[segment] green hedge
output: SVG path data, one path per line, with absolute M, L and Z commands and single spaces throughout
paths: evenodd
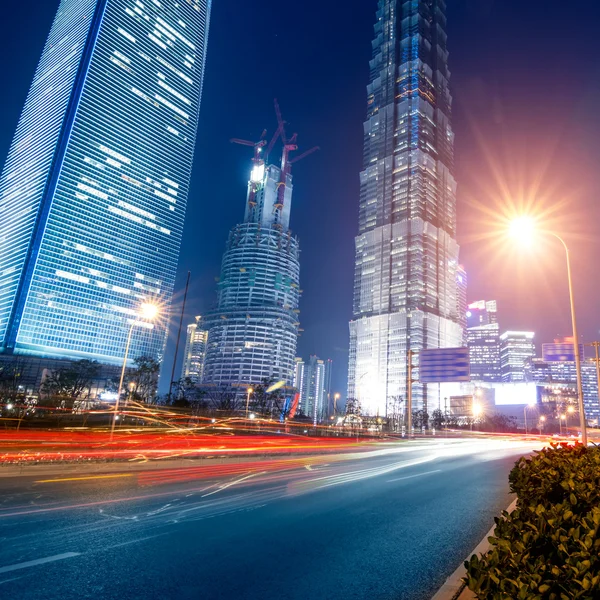
M 511 491 L 517 494 L 517 508 L 510 514 L 504 512 L 496 521 L 494 536 L 489 538 L 491 549 L 480 558 L 475 555 L 465 562 L 468 587 L 482 600 L 568 600 L 572 599 L 599 600 L 600 594 L 600 447 L 554 445 L 537 453 L 532 457 L 519 459 L 509 476 Z

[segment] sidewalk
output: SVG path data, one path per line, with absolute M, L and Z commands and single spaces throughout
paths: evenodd
M 467 588 L 463 580 L 466 575 L 466 569 L 462 563 L 447 580 L 433 597 L 432 600 L 470 600 L 475 599 L 478 597 Z M 495 528 L 495 524 L 480 542 L 474 549 L 464 560 L 468 560 L 473 554 L 482 555 L 490 549 L 490 545 L 488 538 L 494 534 Z M 515 509 L 517 501 L 516 498 L 506 510 L 510 513 Z

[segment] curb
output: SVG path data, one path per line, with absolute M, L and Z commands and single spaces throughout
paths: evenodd
M 470 600 L 478 598 L 472 591 L 467 588 L 463 578 L 466 574 L 466 570 L 463 562 L 444 583 L 431 600 Z M 474 554 L 478 555 L 483 554 L 490 549 L 490 544 L 488 538 L 494 534 L 495 528 L 495 524 L 486 535 L 465 559 L 465 561 L 469 559 Z M 505 511 L 510 513 L 516 508 L 517 500 L 516 498 Z

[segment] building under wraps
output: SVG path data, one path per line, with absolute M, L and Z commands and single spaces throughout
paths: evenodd
M 448 86 L 449 73 L 447 64 L 445 0 L 379 0 L 368 88 L 367 118 L 364 124 L 364 167 L 360 175 L 359 232 L 356 241 L 353 319 L 350 324 L 350 343 L 348 397 L 359 401 L 363 414 L 384 416 L 390 402 L 406 396 L 407 350 L 462 346 L 463 334 L 458 313 L 457 272 L 459 247 L 456 241 L 456 185 L 453 175 L 453 133 L 450 122 L 451 98 Z M 413 389 L 414 406 L 432 410 L 441 406 L 439 384 L 416 385 Z
M 244 222 L 235 226 L 230 232 L 222 262 L 221 274 L 218 286 L 216 308 L 207 314 L 204 325 L 209 330 L 203 380 L 207 384 L 243 386 L 260 383 L 265 379 L 283 380 L 289 385 L 293 384 L 299 320 L 299 245 L 289 228 L 292 193 L 292 177 L 282 160 L 282 166 L 266 165 L 264 161 L 255 158 L 249 184 Z

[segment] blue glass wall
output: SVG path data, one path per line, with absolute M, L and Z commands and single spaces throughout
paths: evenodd
M 7 250 L 16 254 L 13 287 L 20 286 L 0 299 L 3 347 L 13 348 L 15 353 L 97 359 L 108 363 L 121 361 L 129 324 L 136 319 L 137 306 L 150 299 L 159 302 L 166 312 L 173 288 L 185 213 L 201 92 L 211 0 L 168 1 L 108 0 L 94 2 L 62 1 L 35 79 L 55 49 L 61 26 L 68 32 L 66 47 L 71 48 L 79 22 L 89 24 L 80 37 L 71 70 L 60 66 L 55 71 L 58 84 L 68 89 L 62 113 L 28 110 L 28 105 L 38 100 L 34 81 L 0 184 L 2 204 L 11 185 L 18 190 L 24 185 L 23 175 L 15 174 L 13 165 L 24 160 L 23 138 L 43 139 L 47 131 L 59 130 L 49 142 L 44 164 L 36 154 L 26 159 L 40 171 L 37 197 L 22 191 L 23 202 L 16 209 L 33 213 L 27 235 L 10 234 L 13 218 L 1 220 L 0 226 Z M 131 356 L 160 355 L 165 339 L 165 327 L 159 323 L 155 326 L 139 327 L 132 339 Z M 54 105 L 54 90 L 47 91 Z

